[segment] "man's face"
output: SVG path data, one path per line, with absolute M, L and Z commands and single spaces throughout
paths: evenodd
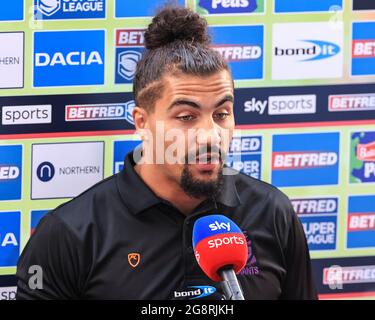
M 147 127 L 155 138 L 153 142 L 155 160 L 158 152 L 164 154 L 164 163 L 158 165 L 158 170 L 162 170 L 167 178 L 180 183 L 184 190 L 191 195 L 198 197 L 199 193 L 210 193 L 221 176 L 222 169 L 224 162 L 224 155 L 228 150 L 234 127 L 233 103 L 234 97 L 232 79 L 228 71 L 224 70 L 205 77 L 200 77 L 183 74 L 176 76 L 164 76 L 163 81 L 164 88 L 162 97 L 156 101 L 154 111 L 147 115 Z M 179 161 L 170 161 L 170 154 Z M 164 140 L 164 146 L 160 141 Z

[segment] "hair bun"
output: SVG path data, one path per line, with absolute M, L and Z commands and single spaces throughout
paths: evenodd
M 198 15 L 198 14 L 187 8 L 175 7 L 166 7 L 157 13 L 148 27 L 145 33 L 145 47 L 149 50 L 164 46 L 177 40 L 185 41 L 189 41 L 206 45 L 210 44 L 210 38 L 207 31 L 207 24 L 206 20 Z

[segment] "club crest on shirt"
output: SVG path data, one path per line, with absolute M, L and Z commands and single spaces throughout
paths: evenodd
M 239 274 L 242 275 L 255 275 L 259 274 L 260 270 L 253 249 L 252 243 L 250 239 L 249 238 L 247 231 L 243 231 L 244 234 L 247 240 L 248 252 L 248 257 L 247 262 L 245 266 L 241 271 Z
M 128 256 L 128 261 L 131 267 L 135 268 L 139 265 L 141 257 L 139 253 L 129 253 Z

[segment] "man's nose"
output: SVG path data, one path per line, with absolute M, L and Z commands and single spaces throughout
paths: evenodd
M 204 124 L 198 129 L 197 138 L 197 144 L 200 145 L 208 144 L 209 145 L 219 145 L 221 141 L 221 129 L 212 119 L 204 122 Z

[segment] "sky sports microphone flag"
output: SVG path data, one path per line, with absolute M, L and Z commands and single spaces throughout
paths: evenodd
M 248 256 L 248 250 L 246 238 L 240 228 L 230 219 L 222 215 L 210 215 L 198 219 L 194 224 L 193 233 L 193 244 L 195 256 L 199 265 L 208 277 L 217 282 L 224 280 L 224 283 L 230 287 L 228 288 L 224 285 L 223 288 L 228 298 L 234 300 L 244 300 L 235 273 L 239 273 L 245 266 Z M 237 292 L 242 297 L 237 299 L 231 298 Z

